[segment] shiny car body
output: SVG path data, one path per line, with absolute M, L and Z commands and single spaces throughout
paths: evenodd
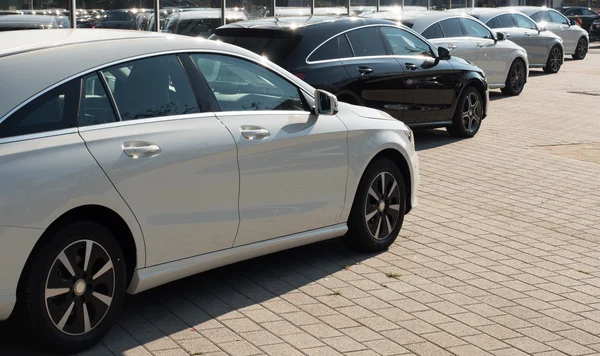
M 222 23 L 221 16 L 221 10 L 213 8 L 191 8 L 184 11 L 176 11 L 167 18 L 163 32 L 167 32 L 177 34 L 191 36 L 208 38 Z M 244 11 L 231 9 L 227 9 L 225 12 L 227 23 L 231 23 L 249 19 Z
M 591 41 L 600 41 L 600 19 L 596 19 L 592 24 L 589 32 L 590 40 Z
M 407 28 L 386 20 L 366 18 L 322 16 L 268 18 L 235 23 L 218 28 L 211 39 L 222 41 L 238 45 L 265 56 L 315 87 L 333 93 L 342 101 L 378 109 L 386 112 L 411 126 L 445 127 L 451 124 L 462 91 L 469 85 L 474 86 L 479 90 L 484 106 L 483 117 L 487 108 L 487 84 L 480 69 L 459 58 L 440 59 L 436 48 L 420 35 Z
M 523 48 L 513 42 L 502 39 L 498 39 L 496 34 L 484 24 L 471 16 L 443 11 L 407 11 L 403 12 L 381 12 L 367 16 L 386 19 L 399 22 L 425 37 L 432 43 L 449 49 L 453 55 L 466 59 L 484 70 L 489 88 L 505 88 L 512 64 L 517 60 L 521 60 L 524 65 L 528 67 L 527 53 Z M 527 81 L 527 71 L 525 71 L 523 81 Z
M 241 260 L 342 235 L 348 231 L 350 213 L 361 217 L 361 206 L 355 209 L 356 195 L 369 201 L 371 181 L 362 179 L 377 162 L 381 167 L 372 183 L 382 182 L 381 201 L 375 202 L 380 226 L 385 211 L 397 211 L 402 218 L 416 203 L 418 164 L 411 129 L 381 111 L 336 102 L 332 95 L 319 91 L 262 57 L 238 47 L 198 38 L 149 32 L 83 29 L 46 31 L 16 31 L 0 34 L 0 70 L 5 81 L 21 85 L 0 87 L 0 293 L 0 320 L 7 319 L 18 302 L 29 306 L 14 313 L 38 308 L 24 318 L 21 314 L 15 319 L 37 330 L 29 334 L 63 351 L 76 352 L 96 342 L 109 330 L 104 320 L 115 318 L 98 308 L 113 308 L 125 292 L 136 293 L 170 281 Z M 387 221 L 389 245 L 397 236 L 402 220 L 395 220 L 395 236 Z M 373 248 L 378 248 L 381 225 L 374 234 Z M 396 206 L 389 198 L 393 192 L 405 192 L 396 196 Z M 53 70 L 49 71 L 42 63 L 53 63 Z

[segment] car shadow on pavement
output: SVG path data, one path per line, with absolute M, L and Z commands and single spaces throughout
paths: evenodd
M 454 143 L 462 140 L 462 139 L 453 137 L 449 135 L 445 129 L 414 129 L 413 131 L 415 138 L 415 147 L 416 151 L 422 151 Z
M 348 270 L 350 266 L 359 264 L 363 261 L 377 255 L 351 251 L 337 238 L 249 260 L 196 275 L 158 287 L 134 296 L 128 295 L 117 323 L 100 343 L 84 355 L 105 355 L 109 351 L 116 355 L 121 355 L 142 347 L 148 350 L 155 350 L 170 346 L 177 347 L 172 340 L 200 338 L 200 331 L 214 328 L 219 323 L 227 325 L 233 319 L 247 317 L 257 322 L 263 322 L 272 316 L 280 320 L 273 312 L 282 307 L 286 300 L 297 305 L 318 301 L 311 299 L 339 295 L 334 292 L 338 286 L 345 293 L 359 292 L 357 288 L 334 277 L 343 275 L 344 281 L 353 280 L 346 275 L 355 273 Z M 0 356 L 51 356 L 55 355 L 34 350 L 29 338 L 16 332 L 11 322 L 2 322 L 0 326 Z M 230 333 L 221 326 L 220 330 Z M 306 293 L 297 293 L 298 289 Z

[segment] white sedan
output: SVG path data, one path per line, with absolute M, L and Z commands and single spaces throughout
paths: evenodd
M 11 31 L 0 34 L 0 70 L 4 84 L 0 91 L 0 321 L 12 315 L 39 348 L 73 353 L 97 343 L 110 329 L 126 292 L 137 293 L 167 282 L 237 261 L 338 236 L 352 248 L 364 251 L 383 251 L 395 241 L 406 215 L 416 204 L 418 161 L 410 128 L 381 111 L 339 103 L 333 95 L 314 88 L 260 56 L 229 44 L 181 36 L 146 32 L 104 30 Z

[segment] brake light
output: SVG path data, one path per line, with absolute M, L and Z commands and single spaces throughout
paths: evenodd
M 304 72 L 298 72 L 294 73 L 296 76 L 302 80 L 305 80 L 305 76 L 306 76 Z

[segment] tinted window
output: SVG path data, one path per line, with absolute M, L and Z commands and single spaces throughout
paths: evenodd
M 485 24 L 489 27 L 493 29 L 501 27 L 497 18 L 494 18 L 490 20 Z
M 562 24 L 570 24 L 570 22 L 563 16 L 557 12 L 553 11 L 548 11 L 547 13 L 549 17 L 550 21 L 550 22 Z
M 222 55 L 204 54 L 195 54 L 190 56 L 207 81 L 213 92 L 222 111 L 282 110 L 305 110 L 305 106 L 297 87 L 278 75 L 259 65 L 242 59 Z
M 272 32 L 264 31 L 261 33 L 253 33 L 252 30 L 243 29 L 247 31 L 235 31 L 232 36 L 214 35 L 209 38 L 211 39 L 218 40 L 239 46 L 260 55 L 266 56 L 270 60 L 279 64 L 293 52 L 302 37 L 298 36 L 279 36 L 277 32 Z M 239 37 L 241 34 L 248 37 Z
M 401 24 L 409 28 L 412 28 L 414 24 L 412 21 L 404 21 L 400 22 L 403 23 Z
M 539 23 L 544 21 L 546 22 L 550 22 L 549 19 L 548 12 L 546 11 L 540 11 L 530 16 L 533 20 Z
M 442 38 L 445 36 L 444 35 L 440 26 L 438 23 L 436 23 L 428 28 L 422 33 L 423 37 L 427 38 L 428 39 Z
M 347 35 L 354 51 L 355 56 L 359 57 L 364 56 L 368 56 L 385 55 L 386 53 L 384 45 L 380 35 L 376 27 L 370 27 L 348 32 Z
M 213 32 L 217 27 L 221 26 L 221 21 L 219 18 L 215 19 L 191 19 L 181 20 L 175 16 L 175 19 L 170 21 L 167 23 L 166 32 L 176 33 L 183 35 L 208 38 Z M 229 23 L 234 21 L 228 22 Z
M 422 40 L 407 31 L 392 27 L 381 27 L 381 30 L 389 42 L 392 48 L 393 54 L 398 55 L 429 55 L 431 52 L 429 45 Z
M 498 22 L 499 26 L 499 28 L 511 28 L 516 27 L 514 22 L 512 16 L 508 14 L 503 14 L 505 15 L 501 15 L 496 18 Z
M 459 19 L 453 18 L 455 19 L 449 19 L 441 21 L 440 24 L 444 33 L 445 37 L 462 37 L 464 36 L 460 23 Z
M 582 15 L 589 15 L 598 16 L 598 13 L 595 12 L 588 9 L 582 9 Z
M 489 30 L 484 26 L 476 21 L 469 19 L 462 19 L 462 22 L 467 33 L 470 37 L 482 38 L 491 39 L 493 38 Z
M 517 27 L 527 29 L 537 30 L 537 26 L 536 25 L 533 21 L 526 17 L 522 15 L 518 14 L 513 14 L 514 19 L 517 24 Z
M 332 59 L 353 57 L 352 51 L 349 44 L 348 40 L 344 34 L 331 39 L 317 49 L 309 58 L 310 61 L 316 61 Z
M 85 126 L 108 123 L 118 121 L 112 107 L 103 85 L 96 72 L 83 77 L 81 101 L 79 107 L 79 117 L 78 126 Z
M 175 55 L 168 55 L 134 61 L 112 67 L 102 71 L 108 82 L 122 120 L 129 120 L 195 113 L 200 111 L 186 76 L 178 59 Z
M 79 96 L 81 79 L 78 78 L 57 87 L 43 94 L 20 109 L 3 121 L 0 125 L 0 138 L 30 134 L 38 133 L 75 127 L 77 120 L 77 104 L 79 100 Z

